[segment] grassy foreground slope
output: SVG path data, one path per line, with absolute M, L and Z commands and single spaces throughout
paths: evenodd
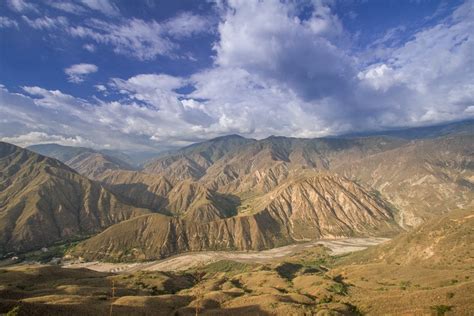
M 107 315 L 112 308 L 112 315 L 256 315 L 472 315 L 473 308 L 474 272 L 472 247 L 473 211 L 460 210 L 426 223 L 416 230 L 384 244 L 342 257 L 330 257 L 322 246 L 310 248 L 283 258 L 259 264 L 220 261 L 183 272 L 139 272 L 128 274 L 99 273 L 86 270 L 67 269 L 54 266 L 22 266 L 0 269 L 0 313 L 16 308 L 20 315 Z M 431 247 L 430 251 L 424 252 L 427 247 Z
M 444 310 L 449 315 L 471 315 L 474 310 L 474 236 L 474 209 L 453 211 L 441 217 L 432 219 L 413 231 L 401 235 L 389 242 L 351 255 L 341 260 L 333 272 L 341 275 L 350 283 L 354 285 L 350 293 L 352 301 L 362 310 L 374 315 L 379 315 L 389 312 L 394 315 L 406 314 L 411 315 L 422 315 L 426 314 L 443 315 Z

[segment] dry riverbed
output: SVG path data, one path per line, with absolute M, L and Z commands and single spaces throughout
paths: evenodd
M 389 240 L 386 238 L 344 238 L 346 239 L 326 240 L 322 240 L 292 245 L 261 251 L 250 251 L 246 252 L 238 251 L 210 251 L 196 252 L 177 255 L 166 259 L 140 263 L 117 263 L 95 262 L 77 263 L 65 264 L 63 268 L 87 268 L 95 271 L 106 272 L 125 273 L 139 271 L 171 271 L 184 270 L 198 266 L 204 265 L 221 260 L 232 260 L 240 262 L 249 262 L 262 263 L 287 256 L 299 251 L 318 245 L 322 245 L 330 249 L 332 255 L 339 255 L 362 250 Z

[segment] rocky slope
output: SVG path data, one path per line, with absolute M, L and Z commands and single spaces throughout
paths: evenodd
M 257 172 L 273 172 L 276 178 L 282 173 L 285 179 L 287 170 L 300 169 L 330 169 L 333 165 L 350 158 L 355 159 L 396 147 L 406 141 L 398 139 L 380 137 L 356 139 L 303 139 L 273 136 L 262 140 L 257 141 L 236 136 L 228 136 L 219 138 L 188 147 L 148 163 L 142 171 L 146 173 L 153 173 L 165 176 L 172 181 L 179 181 L 185 179 L 200 180 L 216 190 L 227 191 L 245 190 L 247 187 L 239 187 L 242 182 L 247 182 L 247 178 L 255 177 Z
M 310 173 L 290 180 L 275 189 L 251 202 L 253 209 L 262 210 L 269 213 L 271 217 L 279 220 L 290 236 L 296 240 L 306 240 L 318 238 L 335 238 L 354 235 L 365 236 L 397 231 L 393 213 L 389 206 L 380 199 L 364 190 L 361 186 L 344 178 L 327 173 L 314 174 Z
M 110 170 L 103 173 L 100 178 L 101 182 L 111 191 L 120 196 L 131 204 L 150 209 L 162 214 L 173 216 L 187 217 L 191 217 L 199 221 L 209 221 L 215 219 L 227 217 L 235 215 L 239 199 L 229 194 L 222 194 L 208 188 L 202 184 L 191 180 L 184 180 L 173 183 L 163 176 L 134 171 L 114 170 Z
M 141 259 L 155 259 L 181 252 L 210 249 L 221 250 L 235 249 L 240 250 L 258 250 L 282 245 L 301 240 L 317 238 L 331 238 L 345 236 L 362 236 L 388 234 L 395 234 L 399 229 L 393 219 L 392 213 L 382 201 L 366 192 L 358 185 L 346 179 L 326 174 L 312 174 L 305 177 L 297 178 L 252 202 L 250 210 L 243 210 L 236 216 L 214 220 L 196 220 L 197 215 L 180 218 L 174 218 L 156 214 L 138 217 L 115 225 L 98 235 L 78 245 L 73 252 L 76 256 L 82 256 L 88 259 L 128 260 Z
M 147 164 L 143 170 L 135 172 L 119 170 L 107 170 L 95 178 L 106 184 L 111 191 L 126 197 L 141 206 L 156 209 L 163 209 L 167 196 L 173 187 L 184 181 L 190 180 L 198 182 L 209 190 L 245 199 L 249 195 L 256 195 L 268 192 L 295 175 L 310 170 L 325 170 L 347 157 L 360 158 L 398 145 L 404 141 L 396 139 L 375 138 L 356 140 L 326 139 L 299 139 L 279 137 L 273 137 L 260 141 L 251 140 L 236 136 L 228 136 L 191 146 L 160 158 Z
M 349 178 L 365 186 L 368 191 L 375 190 L 395 208 L 399 210 L 397 220 L 405 228 L 415 227 L 430 218 L 454 209 L 473 206 L 474 194 L 473 186 L 474 180 L 474 133 L 469 133 L 464 129 L 462 133 L 429 139 L 409 140 L 377 136 L 364 138 L 342 139 L 298 139 L 279 137 L 273 137 L 259 141 L 251 141 L 239 146 L 238 150 L 227 151 L 223 149 L 211 160 L 204 159 L 200 148 L 217 148 L 217 144 L 210 145 L 205 143 L 182 152 L 159 159 L 134 176 L 136 182 L 127 181 L 127 176 L 122 175 L 120 170 L 104 174 L 101 179 L 111 186 L 120 185 L 120 194 L 142 196 L 141 200 L 164 199 L 169 191 L 156 194 L 153 185 L 154 181 L 147 180 L 153 172 L 157 172 L 157 179 L 165 178 L 172 188 L 185 179 L 197 181 L 210 190 L 226 194 L 236 195 L 243 201 L 250 197 L 265 194 L 297 175 L 312 170 L 328 170 Z M 140 182 L 145 185 L 140 194 L 137 188 L 138 178 L 147 179 Z M 144 204 L 143 206 L 156 208 L 156 205 Z M 133 190 L 126 189 L 130 184 Z
M 414 227 L 433 217 L 459 208 L 466 209 L 474 206 L 474 132 L 473 134 L 450 136 L 432 139 L 414 141 L 399 147 L 386 151 L 365 157 L 359 160 L 346 162 L 336 167 L 336 171 L 367 186 L 378 190 L 383 196 L 400 210 L 399 222 L 406 227 Z
M 163 175 L 174 180 L 178 180 L 191 179 L 196 180 L 204 175 L 209 167 L 227 154 L 237 152 L 246 146 L 255 142 L 255 140 L 246 138 L 236 135 L 228 135 L 230 136 L 219 137 L 206 142 L 196 144 L 186 147 L 175 152 L 161 157 L 146 164 L 142 172 Z
M 49 245 L 55 242 L 72 238 L 96 233 L 113 224 L 138 215 L 149 213 L 148 210 L 125 204 L 99 184 L 88 180 L 57 160 L 45 157 L 7 143 L 0 143 L 0 253 L 26 251 Z

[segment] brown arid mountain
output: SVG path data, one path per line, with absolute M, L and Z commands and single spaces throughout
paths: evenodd
M 193 180 L 199 182 L 210 190 L 245 198 L 252 195 L 263 194 L 273 189 L 295 175 L 310 170 L 327 170 L 331 161 L 328 157 L 335 161 L 345 155 L 349 157 L 362 157 L 374 152 L 378 152 L 386 148 L 392 148 L 403 142 L 402 140 L 380 138 L 356 140 L 325 139 L 319 140 L 299 139 L 275 137 L 260 141 L 249 140 L 236 136 L 227 136 L 189 147 L 172 154 L 166 155 L 146 165 L 142 171 L 128 171 L 113 169 L 107 170 L 94 178 L 107 185 L 109 189 L 130 199 L 144 207 L 152 208 L 158 210 L 164 206 L 163 202 L 172 187 L 185 180 Z
M 131 204 L 153 210 L 159 213 L 172 216 L 193 217 L 199 221 L 207 221 L 218 218 L 227 217 L 236 213 L 235 209 L 238 203 L 238 199 L 230 194 L 221 194 L 209 189 L 200 183 L 190 180 L 185 180 L 174 183 L 162 176 L 135 171 L 113 170 L 108 170 L 101 175 L 100 179 L 103 185 L 113 192 L 120 196 Z
M 152 209 L 158 212 L 167 213 L 165 209 L 167 202 L 167 196 L 173 187 L 173 183 L 163 176 L 136 171 L 118 170 L 108 170 L 99 176 L 98 180 L 111 191 L 123 197 L 135 205 Z
M 103 182 L 113 192 L 127 199 L 130 203 L 166 214 L 186 212 L 166 209 L 168 195 L 173 187 L 186 180 L 198 182 L 210 191 L 237 197 L 241 204 L 248 204 L 246 200 L 265 194 L 297 175 L 310 170 L 328 170 L 353 180 L 364 186 L 369 191 L 374 191 L 398 210 L 396 220 L 404 228 L 415 227 L 433 216 L 459 208 L 466 208 L 473 205 L 473 144 L 474 130 L 472 120 L 448 125 L 387 132 L 380 135 L 358 137 L 309 139 L 270 137 L 259 141 L 232 135 L 189 146 L 174 152 L 166 154 L 148 163 L 139 171 L 125 170 L 117 164 L 105 163 L 99 158 L 94 156 L 84 160 L 82 155 L 62 157 L 64 162 L 84 175 Z
M 152 161 L 139 171 L 125 170 L 117 168 L 102 169 L 95 177 L 109 190 L 130 204 L 155 211 L 160 214 L 124 222 L 80 245 L 76 253 L 89 258 L 106 258 L 112 260 L 154 259 L 182 252 L 210 249 L 235 249 L 239 250 L 262 249 L 309 239 L 384 235 L 398 232 L 396 222 L 407 230 L 431 218 L 458 208 L 465 209 L 472 206 L 473 135 L 464 128 L 461 132 L 428 139 L 406 139 L 381 136 L 335 139 L 304 139 L 273 137 L 258 141 L 235 136 L 229 136 L 190 146 Z M 166 232 L 157 232 L 158 227 Z
M 129 158 L 125 155 L 114 155 L 101 152 L 89 148 L 79 147 L 65 146 L 54 144 L 45 144 L 41 145 L 34 145 L 27 148 L 32 151 L 45 156 L 57 159 L 64 163 L 82 175 L 94 180 L 95 179 L 108 170 L 134 170 Z
M 96 233 L 111 225 L 138 215 L 149 213 L 151 211 L 123 203 L 116 196 L 105 189 L 98 183 L 92 181 L 80 175 L 70 168 L 57 160 L 45 157 L 13 145 L 1 142 L 0 147 L 0 253 L 27 251 L 50 245 L 57 241 L 62 241 Z
M 405 228 L 413 227 L 434 216 L 454 209 L 472 206 L 473 196 L 474 132 L 469 133 L 466 128 L 462 132 L 436 138 L 409 140 L 397 138 L 376 136 L 344 139 L 301 139 L 274 137 L 259 141 L 252 141 L 236 150 L 231 150 L 213 163 L 199 164 L 202 159 L 200 146 L 195 146 L 193 150 L 160 159 L 151 163 L 142 172 L 153 170 L 150 165 L 159 164 L 163 175 L 171 183 L 176 183 L 184 179 L 193 179 L 218 192 L 240 196 L 243 204 L 248 196 L 263 195 L 298 174 L 311 170 L 328 170 L 357 181 L 367 189 L 377 191 L 398 210 L 397 221 Z M 192 168 L 173 168 L 177 166 L 200 165 L 199 173 L 195 173 Z M 167 160 L 175 161 L 172 166 L 164 167 Z
M 86 152 L 79 155 L 75 156 L 66 162 L 66 164 L 75 170 L 80 174 L 85 176 L 91 179 L 96 179 L 105 172 L 109 170 L 133 170 L 134 168 L 130 165 L 120 160 L 113 157 L 96 152 L 90 153 Z
M 113 226 L 105 231 L 78 245 L 71 253 L 89 259 L 126 260 L 150 260 L 165 257 L 176 253 L 209 249 L 218 250 L 261 250 L 304 240 L 350 236 L 392 235 L 400 230 L 389 207 L 379 198 L 368 193 L 360 186 L 344 178 L 324 173 L 298 177 L 260 197 L 254 199 L 233 214 L 230 207 L 228 213 L 223 213 L 225 196 L 221 196 L 220 204 L 215 202 L 216 197 L 209 191 L 203 189 L 198 185 L 188 182 L 174 188 L 179 195 L 179 199 L 173 200 L 181 204 L 181 209 L 189 209 L 191 216 L 186 213 L 178 218 L 165 216 L 156 214 L 138 217 Z M 198 196 L 189 200 L 193 202 L 188 207 L 184 192 Z M 172 198 L 175 192 L 171 192 L 168 197 Z
M 150 162 L 141 170 L 129 170 L 98 152 L 81 149 L 46 147 L 52 153 L 83 174 L 103 183 L 101 189 L 115 197 L 122 203 L 161 214 L 151 216 L 153 224 L 162 223 L 170 233 L 158 236 L 154 246 L 144 252 L 142 241 L 152 244 L 151 235 L 131 241 L 136 236 L 126 236 L 126 240 L 110 238 L 102 245 L 98 245 L 99 236 L 93 241 L 96 249 L 106 247 L 114 250 L 110 258 L 123 257 L 115 253 L 121 247 L 118 240 L 128 249 L 137 248 L 140 258 L 158 258 L 179 252 L 209 249 L 262 249 L 309 239 L 392 234 L 398 230 L 394 221 L 406 229 L 416 226 L 433 217 L 454 209 L 471 207 L 473 202 L 473 135 L 464 124 L 462 130 L 434 138 L 410 139 L 387 136 L 374 136 L 351 138 L 305 139 L 279 137 L 270 137 L 259 141 L 232 135 L 193 145 L 163 156 Z M 112 228 L 108 235 L 133 230 L 139 219 Z M 137 234 L 149 231 L 154 232 L 154 226 L 140 230 Z M 141 226 L 151 221 L 142 219 Z M 178 235 L 180 242 L 171 239 Z
M 327 170 L 357 182 L 371 192 L 388 201 L 395 212 L 397 222 L 407 229 L 414 227 L 433 217 L 458 208 L 471 207 L 474 199 L 473 180 L 474 134 L 464 133 L 429 139 L 409 140 L 375 136 L 366 138 L 344 139 L 299 139 L 274 137 L 260 141 L 239 142 L 236 148 L 228 146 L 218 152 L 211 161 L 203 158 L 209 148 L 216 150 L 217 145 L 201 144 L 169 156 L 165 156 L 150 164 L 142 171 L 107 170 L 95 178 L 101 181 L 113 192 L 127 198 L 136 205 L 153 209 L 164 214 L 171 213 L 166 208 L 168 195 L 172 189 L 183 181 L 193 181 L 199 183 L 212 192 L 236 197 L 241 208 L 252 203 L 254 199 L 271 191 L 295 177 L 316 171 Z M 154 164 L 159 164 L 162 173 L 154 173 L 157 169 L 150 169 Z M 200 165 L 198 174 L 191 167 Z M 172 165 L 167 165 L 167 161 L 173 161 Z M 223 143 L 221 138 L 217 144 Z
M 169 193 L 167 197 L 168 203 L 166 206 L 167 210 L 173 214 L 182 218 L 198 222 L 207 222 L 233 216 L 237 214 L 237 210 L 236 209 L 238 202 L 233 196 L 221 194 L 208 189 L 199 183 L 186 180 L 177 184 Z
M 399 223 L 404 227 L 414 227 L 435 216 L 457 209 L 466 209 L 474 207 L 474 133 L 464 135 L 446 136 L 438 138 L 413 141 L 396 148 L 375 154 L 353 161 L 344 162 L 336 167 L 335 171 L 378 191 L 382 196 L 399 210 Z
M 206 142 L 192 145 L 179 150 L 175 153 L 166 155 L 148 163 L 143 167 L 143 172 L 148 173 L 164 175 L 175 180 L 191 179 L 196 180 L 200 178 L 205 174 L 207 169 L 217 161 L 230 153 L 237 152 L 246 146 L 255 142 L 255 140 L 246 138 L 236 135 L 228 135 L 230 136 L 219 137 Z
M 395 147 L 407 141 L 397 139 L 378 137 L 363 139 L 302 139 L 273 136 L 259 141 L 251 140 L 236 136 L 228 136 L 195 145 L 162 157 L 145 165 L 143 172 L 163 175 L 172 180 L 193 179 L 206 183 L 214 189 L 222 191 L 242 191 L 249 188 L 240 188 L 241 183 L 246 183 L 250 178 L 261 177 L 262 172 L 271 173 L 276 186 L 279 175 L 286 179 L 289 170 L 305 168 L 322 170 L 331 168 L 333 164 L 337 164 L 342 159 L 352 158 L 354 159 Z

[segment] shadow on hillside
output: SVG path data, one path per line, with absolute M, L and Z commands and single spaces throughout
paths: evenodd
M 238 315 L 247 316 L 266 316 L 273 315 L 263 310 L 257 305 L 250 305 L 250 306 L 227 308 L 203 309 L 198 312 L 198 316 L 202 314 L 207 316 L 212 315 L 218 316 L 219 315 L 225 315 L 240 316 Z M 196 309 L 191 307 L 187 307 L 177 311 L 177 312 L 172 315 L 181 316 L 192 316 L 196 315 Z
M 225 213 L 226 217 L 230 217 L 235 216 L 238 214 L 238 208 L 241 204 L 241 200 L 238 196 L 231 194 L 216 193 L 217 201 L 218 205 L 222 205 L 225 209 Z
M 120 197 L 122 201 L 134 206 L 149 209 L 165 215 L 171 216 L 173 214 L 164 208 L 168 202 L 167 198 L 156 194 L 152 192 L 148 191 L 149 187 L 148 185 L 141 183 L 135 183 L 131 184 L 127 184 L 105 185 L 107 189 L 108 189 L 115 194 Z

